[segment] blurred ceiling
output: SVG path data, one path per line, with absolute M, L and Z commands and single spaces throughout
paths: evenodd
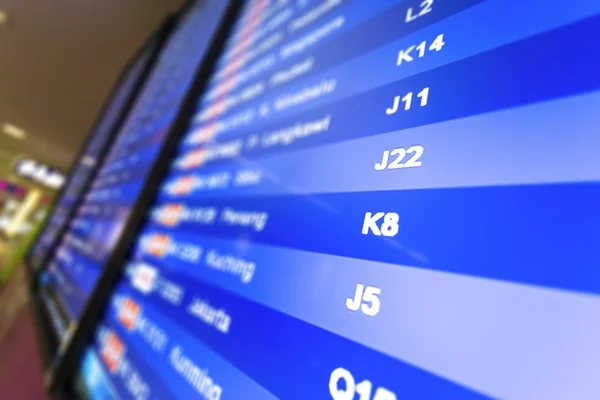
M 10 19 L 9 25 L 0 28 L 0 124 L 11 123 L 27 131 L 28 137 L 23 141 L 12 138 L 0 132 L 0 153 L 22 153 L 66 171 L 70 165 L 89 131 L 118 74 L 129 58 L 168 14 L 182 6 L 182 0 L 0 0 L 0 9 L 6 12 Z M 0 175 L 5 175 L 5 165 L 0 165 Z

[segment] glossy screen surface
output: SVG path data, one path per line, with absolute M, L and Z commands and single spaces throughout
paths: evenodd
M 600 37 L 600 2 L 591 1 L 492 0 L 254 1 L 247 3 L 182 143 L 117 289 L 97 335 L 96 348 L 111 385 L 126 398 L 134 375 L 151 395 L 187 399 L 308 399 L 361 400 L 497 398 L 598 398 L 600 394 L 600 252 L 600 157 L 600 59 L 592 44 Z

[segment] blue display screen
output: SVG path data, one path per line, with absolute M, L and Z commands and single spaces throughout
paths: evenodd
M 595 398 L 600 396 L 600 318 L 600 215 L 596 210 L 600 195 L 600 73 L 600 60 L 589 39 L 600 37 L 600 3 L 596 1 L 486 0 L 387 0 L 369 1 L 253 0 L 246 4 L 192 120 L 129 259 L 97 335 L 105 372 L 122 397 L 133 397 L 132 381 L 143 382 L 144 398 L 376 400 L 458 398 Z
M 76 161 L 65 187 L 56 201 L 55 205 L 38 239 L 33 246 L 30 255 L 30 263 L 38 269 L 45 260 L 62 231 L 67 225 L 72 208 L 81 200 L 84 190 L 89 183 L 100 162 L 100 158 L 109 144 L 112 132 L 116 129 L 119 117 L 130 98 L 135 87 L 139 81 L 144 69 L 147 65 L 154 49 L 156 43 L 150 45 L 140 54 L 132 65 L 126 72 L 122 80 L 109 100 L 103 113 L 94 129 L 88 142 L 82 153 Z
M 84 310 L 109 258 L 122 235 L 123 229 L 146 182 L 149 171 L 155 163 L 194 79 L 222 15 L 226 9 L 226 3 L 214 2 L 199 2 L 184 18 L 168 40 L 155 65 L 109 151 L 75 215 L 48 266 L 51 290 L 64 310 L 68 320 L 77 321 Z

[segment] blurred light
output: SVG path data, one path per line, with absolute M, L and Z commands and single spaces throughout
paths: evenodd
M 93 167 L 96 163 L 96 159 L 95 158 L 88 155 L 85 155 L 82 160 L 82 164 L 83 164 L 89 167 Z
M 4 25 L 8 23 L 9 19 L 9 17 L 7 13 L 3 10 L 0 9 L 0 25 Z
M 10 237 L 14 236 L 19 233 L 22 225 L 27 222 L 29 215 L 34 212 L 37 205 L 42 196 L 42 192 L 37 189 L 31 189 L 28 194 L 22 203 L 18 207 L 10 223 L 5 229 L 6 235 Z
M 5 123 L 2 128 L 4 133 L 16 139 L 22 140 L 26 140 L 27 135 L 26 131 L 16 126 L 9 123 Z

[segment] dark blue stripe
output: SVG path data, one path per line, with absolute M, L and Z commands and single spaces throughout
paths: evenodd
M 218 217 L 215 225 L 202 225 L 183 221 L 177 228 L 190 234 L 212 235 L 324 253 L 513 281 L 596 293 L 600 293 L 600 253 L 596 250 L 600 238 L 600 217 L 596 205 L 600 196 L 600 184 L 565 185 L 496 187 L 328 194 L 307 196 L 285 196 L 206 201 L 187 206 L 213 206 L 220 210 L 227 207 L 237 210 L 265 211 L 269 214 L 265 229 L 257 233 L 252 227 L 226 226 Z M 393 212 L 399 215 L 399 230 L 395 237 L 365 235 L 361 233 L 366 212 Z

